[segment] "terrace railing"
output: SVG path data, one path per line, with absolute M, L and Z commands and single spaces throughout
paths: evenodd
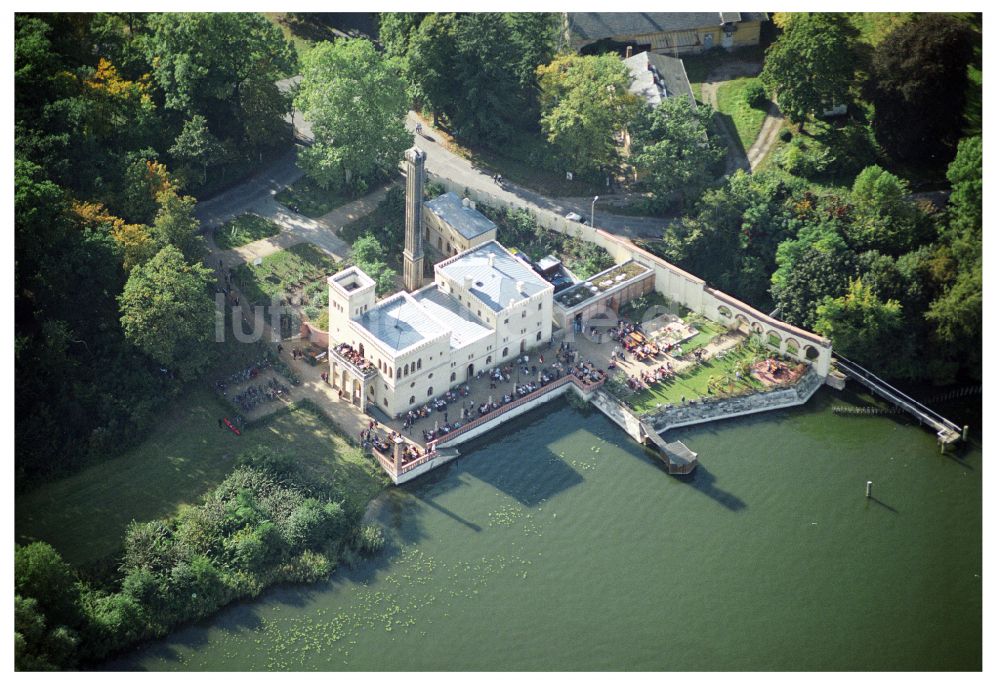
M 366 361 L 363 366 L 358 364 L 342 353 L 335 348 L 330 348 L 330 355 L 339 362 L 349 368 L 354 370 L 366 380 L 377 375 L 378 371 L 374 365 Z
M 441 437 L 429 442 L 425 453 L 420 457 L 401 465 L 397 472 L 392 456 L 372 447 L 372 452 L 385 470 L 396 478 L 440 456 L 438 447 L 445 447 L 447 443 L 463 434 L 498 418 L 514 409 L 568 384 L 573 383 L 584 392 L 591 392 L 603 386 L 606 376 L 597 381 L 585 381 L 570 373 L 554 381 L 485 415 L 471 421 Z

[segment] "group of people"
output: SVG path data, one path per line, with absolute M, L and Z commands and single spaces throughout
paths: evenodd
M 373 364 L 347 343 L 340 343 L 336 348 L 337 353 L 344 357 L 353 364 L 358 367 L 364 372 L 368 370 Z
M 378 425 L 377 421 L 371 420 L 366 427 L 360 434 L 361 443 L 364 448 L 373 448 L 385 453 L 389 452 L 391 444 L 388 439 L 379 437 L 377 429 Z M 394 431 L 389 433 L 391 438 Z
M 662 365 L 651 371 L 642 371 L 638 376 L 634 375 L 628 377 L 627 382 L 630 389 L 637 391 L 641 390 L 646 387 L 649 387 L 670 377 L 674 374 L 674 370 L 671 364 L 667 361 L 666 365 Z

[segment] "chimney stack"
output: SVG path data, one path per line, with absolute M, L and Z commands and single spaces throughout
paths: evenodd
M 525 282 L 523 281 L 517 281 L 516 286 L 517 292 L 523 295 L 524 293 L 525 286 Z
M 466 274 L 464 277 L 464 286 L 467 291 L 471 291 L 473 280 L 471 275 Z
M 488 263 L 490 268 L 494 267 L 495 256 L 492 252 L 488 254 Z
M 631 57 L 633 53 L 633 46 L 629 44 L 626 48 L 626 52 L 625 57 L 627 59 Z

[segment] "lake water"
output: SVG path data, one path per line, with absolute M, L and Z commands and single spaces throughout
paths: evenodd
M 282 586 L 123 656 L 107 668 L 161 670 L 936 670 L 981 668 L 981 448 L 973 443 L 957 459 L 939 454 L 933 433 L 902 419 L 834 415 L 829 407 L 857 398 L 823 388 L 806 407 L 670 432 L 700 454 L 694 476 L 675 478 L 601 414 L 552 403 L 461 449 L 465 457 L 385 495 L 374 504 L 391 540 L 386 553 L 358 568 L 340 568 L 330 581 L 309 586 Z M 866 480 L 874 481 L 874 500 L 864 498 Z

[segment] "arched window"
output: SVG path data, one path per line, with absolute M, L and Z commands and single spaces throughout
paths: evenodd
M 417 362 L 417 369 L 421 369 L 422 367 L 422 359 L 418 359 Z
M 415 403 L 415 396 L 410 396 L 409 400 L 409 404 L 412 405 Z
M 787 353 L 796 356 L 799 354 L 800 348 L 798 341 L 793 338 L 788 338 L 786 341 L 786 349 Z
M 732 314 L 731 310 L 727 307 L 723 305 L 718 307 L 718 313 L 726 318 L 731 318 Z
M 505 347 L 502 352 L 502 358 L 506 358 L 508 355 L 508 349 L 509 348 Z
M 383 398 L 383 405 L 386 407 L 388 407 L 388 402 L 387 398 Z
M 540 341 L 542 337 L 541 331 L 538 331 L 536 335 L 536 341 Z
M 810 360 L 814 360 L 819 357 L 819 351 L 815 347 L 811 345 L 807 345 L 805 348 L 806 357 Z
M 488 365 L 492 363 L 492 355 L 488 356 L 486 360 L 486 364 Z
M 397 367 L 396 372 L 396 376 L 397 378 L 401 378 L 402 376 L 402 369 Z
M 450 376 L 450 382 L 455 382 L 456 380 L 456 372 L 452 372 Z
M 409 363 L 408 363 L 404 365 L 404 377 L 409 375 L 409 371 L 410 371 L 409 367 Z
M 429 397 L 433 395 L 433 387 L 429 387 L 427 391 L 427 396 Z

